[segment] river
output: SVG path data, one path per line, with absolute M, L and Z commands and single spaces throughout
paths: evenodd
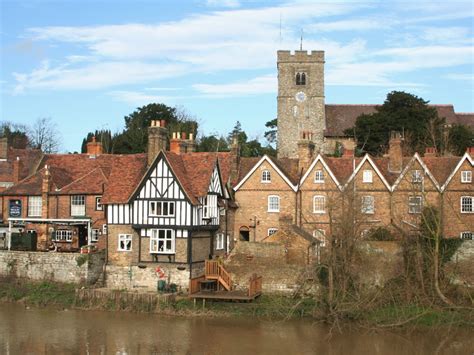
M 0 304 L 0 354 L 187 354 L 372 354 L 474 354 L 474 338 L 471 331 L 459 330 L 449 332 L 443 331 L 418 331 L 374 332 L 365 330 L 337 332 L 328 340 L 328 327 L 314 324 L 307 320 L 277 321 L 252 319 L 206 318 L 189 318 L 142 314 L 94 311 L 86 311 L 27 308 L 18 304 Z

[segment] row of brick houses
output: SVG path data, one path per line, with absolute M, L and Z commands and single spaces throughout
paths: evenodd
M 331 228 L 331 222 L 343 218 L 339 213 L 344 210 L 342 204 L 350 198 L 353 208 L 357 211 L 361 234 L 366 235 L 381 226 L 393 231 L 410 233 L 417 230 L 423 206 L 436 207 L 440 212 L 444 237 L 471 239 L 474 232 L 474 186 L 472 178 L 474 171 L 474 152 L 472 148 L 462 157 L 437 157 L 433 149 L 427 149 L 423 157 L 416 153 L 413 157 L 402 157 L 402 141 L 400 135 L 394 135 L 390 141 L 390 148 L 387 156 L 376 158 L 367 155 L 361 158 L 354 157 L 352 151 L 346 151 L 343 157 L 337 158 L 318 155 L 314 157 L 314 145 L 303 136 L 298 144 L 299 159 L 269 157 L 242 159 L 238 182 L 234 188 L 236 201 L 239 207 L 235 212 L 234 233 L 242 240 L 261 241 L 279 230 L 281 218 L 290 216 L 294 224 L 313 234 L 317 238 L 324 239 L 324 235 L 334 232 Z

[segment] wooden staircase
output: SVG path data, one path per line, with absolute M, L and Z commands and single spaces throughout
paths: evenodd
M 232 280 L 229 273 L 225 269 L 220 262 L 212 260 L 205 260 L 205 272 L 204 277 L 208 280 L 216 280 L 221 287 L 230 292 L 232 288 Z

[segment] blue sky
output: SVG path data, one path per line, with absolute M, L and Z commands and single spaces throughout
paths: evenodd
M 62 151 L 79 151 L 82 139 L 88 131 L 105 128 L 117 132 L 123 129 L 123 118 L 137 107 L 153 102 L 183 107 L 200 122 L 202 132 L 227 134 L 238 119 L 251 138 L 262 138 L 266 122 L 276 117 L 276 50 L 281 49 L 299 49 L 301 29 L 304 34 L 303 49 L 326 50 L 326 103 L 382 103 L 387 93 L 393 90 L 405 90 L 437 104 L 454 104 L 457 112 L 474 112 L 474 75 L 473 4 L 469 2 L 388 1 L 372 2 L 260 1 L 218 0 L 162 1 L 83 0 L 45 1 L 0 0 L 1 87 L 0 120 L 30 124 L 39 117 L 50 117 L 56 122 L 63 139 Z

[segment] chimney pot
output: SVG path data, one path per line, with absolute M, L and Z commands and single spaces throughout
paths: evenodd
M 193 140 L 193 133 L 190 133 L 189 136 L 189 140 Z
M 186 140 L 186 132 L 182 132 L 181 134 L 181 138 L 184 140 Z
M 166 120 L 162 120 L 159 122 L 161 122 L 160 126 L 161 124 L 161 127 L 165 128 L 166 126 Z

